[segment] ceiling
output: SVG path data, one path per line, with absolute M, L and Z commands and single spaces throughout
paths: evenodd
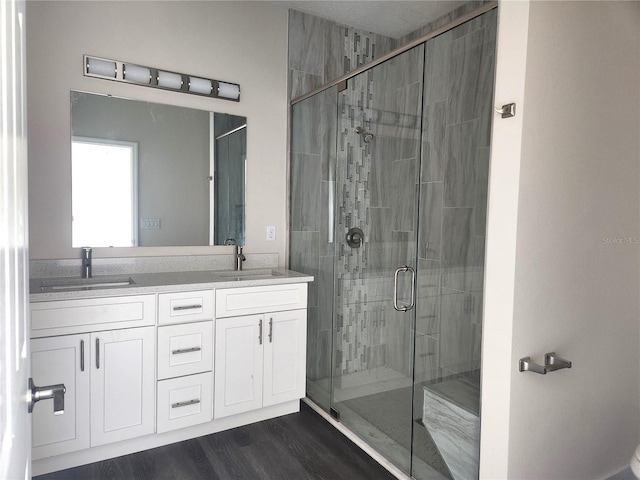
M 352 0 L 337 1 L 309 0 L 299 0 L 297 1 L 280 1 L 274 2 L 287 7 L 361 29 L 394 38 L 401 37 L 444 15 L 466 2 L 453 0 Z

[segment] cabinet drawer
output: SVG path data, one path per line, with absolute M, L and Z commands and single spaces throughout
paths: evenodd
M 213 352 L 213 330 L 212 321 L 158 327 L 158 379 L 162 379 L 204 372 L 212 370 Z
M 270 312 L 303 309 L 307 307 L 307 283 L 301 283 L 255 287 L 246 287 L 223 289 L 216 289 L 216 317 L 224 317 L 255 314 Z
M 212 420 L 212 372 L 165 380 L 158 382 L 157 393 L 157 432 L 160 433 L 208 422 Z
M 155 294 L 147 295 L 116 297 L 40 302 L 31 303 L 31 319 L 32 337 L 38 337 L 59 335 L 118 328 L 125 328 L 155 325 Z
M 158 294 L 158 316 L 160 325 L 167 324 L 184 323 L 201 320 L 211 320 L 213 317 L 213 290 L 185 292 Z

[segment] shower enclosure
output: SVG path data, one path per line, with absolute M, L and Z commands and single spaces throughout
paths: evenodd
M 497 11 L 493 9 L 301 101 L 293 101 L 291 144 L 290 268 L 315 275 L 308 298 L 307 396 L 406 473 L 416 478 L 472 478 L 478 476 L 480 384 L 484 247 Z

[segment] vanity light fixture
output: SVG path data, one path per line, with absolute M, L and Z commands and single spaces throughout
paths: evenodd
M 120 61 L 84 55 L 83 60 L 83 72 L 85 76 L 139 85 L 214 98 L 240 102 L 240 84 L 231 83 L 210 79 L 133 64 Z
M 151 84 L 151 70 L 145 67 L 141 67 L 137 65 L 125 63 L 123 66 L 123 79 L 129 82 L 147 85 Z
M 159 87 L 167 88 L 172 89 L 181 89 L 183 84 L 182 75 L 174 73 L 163 71 L 158 71 L 157 81 Z
M 98 76 L 105 77 L 111 79 L 116 78 L 117 72 L 116 62 L 112 61 L 95 58 L 89 58 L 88 56 L 85 63 L 86 67 L 86 72 L 94 76 Z
M 195 77 L 189 76 L 189 92 L 202 94 L 207 95 L 211 95 L 213 87 L 211 80 Z

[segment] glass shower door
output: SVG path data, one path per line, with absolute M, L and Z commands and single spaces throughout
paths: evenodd
M 413 288 L 416 265 L 418 192 L 420 169 L 420 142 L 424 49 L 421 45 L 348 80 L 346 89 L 338 92 L 335 240 L 336 244 L 333 382 L 331 405 L 335 415 L 339 415 L 340 421 L 405 472 L 410 473 L 411 461 L 413 357 L 415 316 Z
M 454 479 L 478 478 L 480 425 L 480 382 L 484 261 L 488 179 L 489 169 L 495 41 L 497 10 L 493 10 L 426 42 L 423 102 L 422 168 L 419 209 L 418 263 L 414 384 L 413 476 L 417 479 L 428 478 L 428 465 Z

